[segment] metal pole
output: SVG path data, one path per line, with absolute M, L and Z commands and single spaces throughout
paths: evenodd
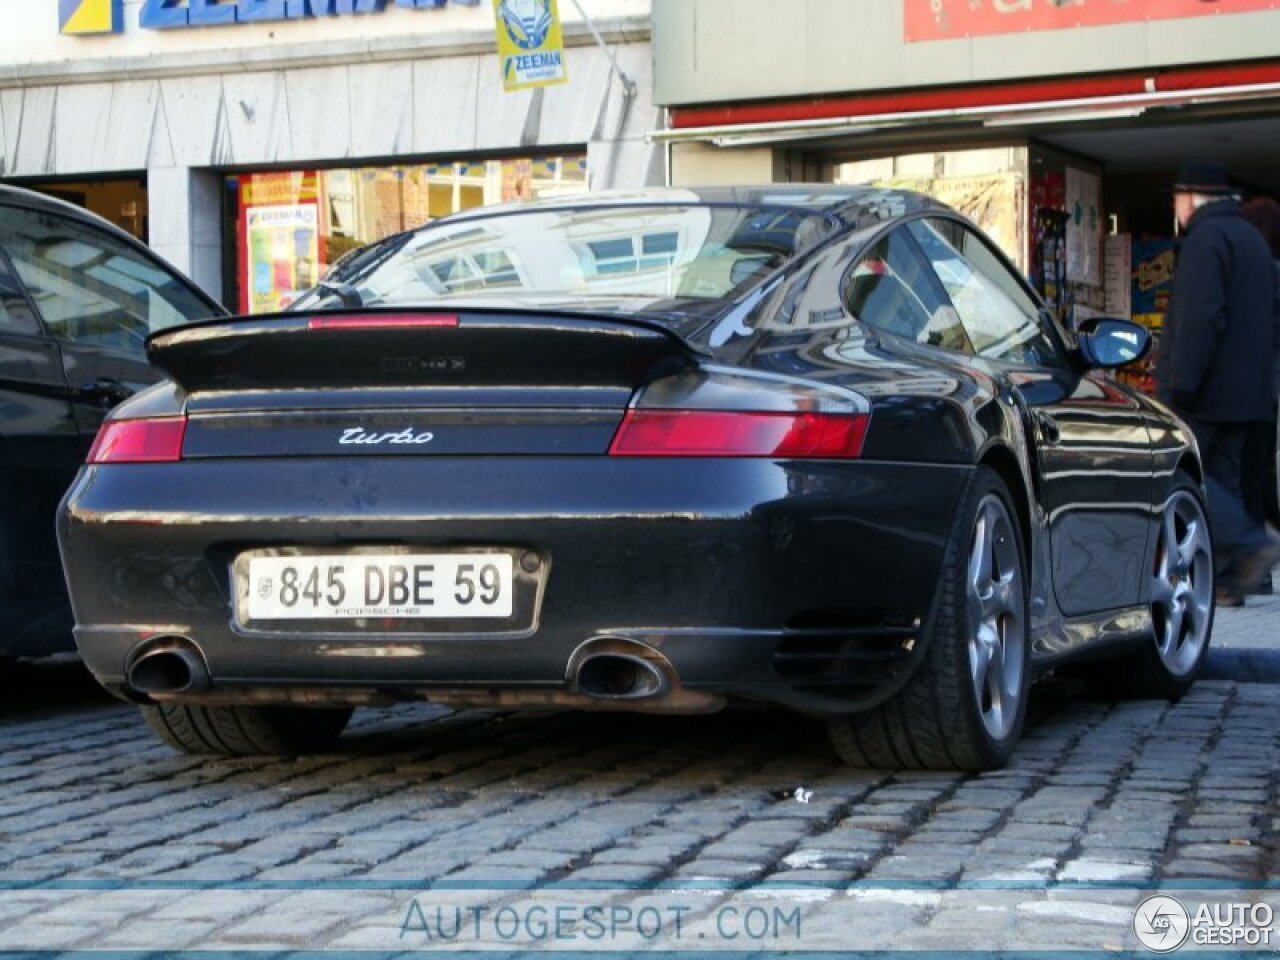
M 636 95 L 636 85 L 620 66 L 614 53 L 606 44 L 595 25 L 578 0 L 570 0 L 589 29 L 596 43 L 607 55 L 614 71 L 618 75 L 623 86 L 624 95 L 628 100 Z

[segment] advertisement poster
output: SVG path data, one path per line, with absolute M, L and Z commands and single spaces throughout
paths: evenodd
M 1131 252 L 1131 237 L 1127 234 L 1117 234 L 1104 238 L 1104 278 L 1105 308 L 1108 315 L 1115 317 L 1128 318 L 1131 314 L 1131 275 L 1132 271 Z
M 316 282 L 319 247 L 317 205 L 312 203 L 286 206 L 252 207 L 247 212 L 246 225 L 249 253 L 249 312 L 254 314 L 276 311 L 285 308 L 302 292 Z
M 912 190 L 929 195 L 967 216 L 976 223 L 995 241 L 1002 251 L 1023 273 L 1026 269 L 1022 238 L 1023 180 L 1012 172 L 977 176 L 922 178 L 895 178 L 890 181 L 878 182 L 878 186 Z
M 1099 287 L 1103 286 L 1099 252 L 1101 240 L 1101 182 L 1100 177 L 1069 166 L 1066 170 L 1065 184 L 1067 221 L 1066 226 L 1067 258 L 1066 263 L 1068 281 Z
M 296 173 L 247 174 L 240 183 L 240 312 L 254 314 L 282 310 L 319 279 L 323 264 L 318 197 L 318 174 L 313 171 Z
M 1063 0 L 904 0 L 904 40 L 909 43 L 980 36 L 1230 14 L 1279 9 L 1280 0 L 1230 0 L 1226 2 L 1207 2 L 1203 0 Z
M 1136 319 L 1158 329 L 1162 324 L 1163 316 L 1168 312 L 1175 262 L 1175 245 L 1172 239 L 1134 241 L 1132 248 L 1132 261 L 1131 310 Z
M 494 0 L 495 27 L 504 88 L 506 92 L 561 83 L 567 80 L 564 58 L 562 33 L 556 0 Z

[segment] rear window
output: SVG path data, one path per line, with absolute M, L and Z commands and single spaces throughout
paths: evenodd
M 834 226 L 820 215 L 785 207 L 719 205 L 656 205 L 517 210 L 445 221 L 387 241 L 339 267 L 326 280 L 354 288 L 365 305 L 411 305 L 455 296 L 562 295 L 569 297 L 617 297 L 724 299 L 740 293 L 829 235 Z M 315 309 L 335 297 L 319 287 L 295 302 L 294 309 Z

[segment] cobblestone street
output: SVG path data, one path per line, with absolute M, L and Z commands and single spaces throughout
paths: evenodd
M 345 884 L 412 890 L 442 883 L 454 887 L 636 886 L 694 882 L 724 885 L 801 884 L 839 890 L 857 882 L 894 888 L 971 886 L 982 882 L 1027 889 L 1100 883 L 1134 887 L 1212 881 L 1247 888 L 1277 875 L 1278 686 L 1203 682 L 1177 706 L 1151 702 L 1108 704 L 1063 683 L 1037 687 L 1026 739 L 1007 770 L 978 776 L 872 773 L 837 767 L 818 723 L 785 714 L 741 712 L 698 718 L 452 713 L 425 705 L 359 713 L 336 753 L 294 761 L 202 760 L 178 756 L 152 738 L 133 709 L 102 696 L 74 663 L 9 667 L 0 719 L 0 874 L 7 889 L 166 886 L 192 888 L 245 884 L 281 897 L 298 888 L 325 890 L 340 904 Z M 253 942 L 262 934 L 299 946 L 361 946 L 376 919 L 336 908 L 327 915 L 244 899 L 233 914 L 203 923 L 176 910 L 164 926 L 168 948 Z M 2 901 L 0 949 L 120 946 L 128 939 L 128 911 L 57 910 L 20 897 Z M 944 935 L 993 936 L 982 921 L 923 902 L 891 914 L 891 930 L 913 930 L 923 946 Z M 1089 923 L 1115 924 L 1115 940 L 1123 941 L 1130 910 L 1092 913 Z

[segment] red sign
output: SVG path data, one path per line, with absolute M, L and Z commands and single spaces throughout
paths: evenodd
M 1206 16 L 1216 16 L 1257 11 L 1280 9 L 1280 0 L 904 0 L 905 39 L 908 43 L 979 36 Z

